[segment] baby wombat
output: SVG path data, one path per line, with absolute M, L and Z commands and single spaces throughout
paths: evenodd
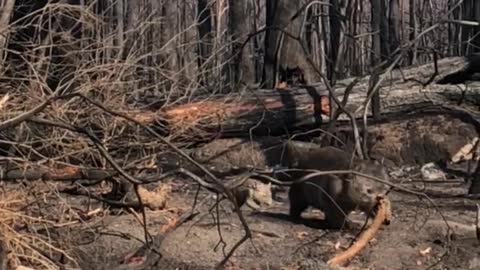
M 302 212 L 310 206 L 320 209 L 324 212 L 326 224 L 329 228 L 338 229 L 344 225 L 346 217 L 353 210 L 358 209 L 366 213 L 371 217 L 375 214 L 375 206 L 377 205 L 378 199 L 384 197 L 388 189 L 388 186 L 371 179 L 353 174 L 349 175 L 339 175 L 323 175 L 314 177 L 300 183 L 294 184 L 290 187 L 289 193 L 290 207 L 290 216 L 293 218 L 300 218 Z M 326 147 L 310 152 L 309 161 L 303 157 L 299 158 L 297 164 L 299 169 L 336 170 L 350 169 L 350 155 L 342 150 L 332 147 Z M 386 180 L 388 180 L 388 174 L 383 166 L 375 162 L 356 160 L 352 170 Z
M 272 191 L 272 187 L 270 182 L 266 184 L 254 179 L 248 178 L 240 187 L 234 188 L 233 192 L 239 206 L 240 208 L 245 204 L 252 209 L 256 210 L 263 206 L 268 206 L 272 205 L 273 201 Z

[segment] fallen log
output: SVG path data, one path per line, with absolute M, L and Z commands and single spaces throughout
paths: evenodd
M 326 98 L 328 91 L 322 83 L 317 83 L 306 89 L 268 89 L 246 90 L 223 96 L 215 96 L 207 98 L 197 97 L 197 100 L 187 104 L 167 106 L 157 111 L 132 111 L 126 112 L 142 123 L 154 125 L 160 123 L 166 125 L 170 135 L 185 138 L 196 140 L 221 136 L 235 136 L 249 134 L 266 135 L 283 134 L 287 131 L 302 128 L 308 129 L 329 121 L 330 104 Z M 462 98 L 467 105 L 479 105 L 477 91 L 461 92 L 457 85 L 437 85 L 433 83 L 424 87 L 421 83 L 427 81 L 434 73 L 434 63 L 406 69 L 397 69 L 383 75 L 385 78 L 381 84 L 380 94 L 382 102 L 382 111 L 386 116 L 404 114 L 413 110 L 419 111 L 424 107 L 458 103 Z M 350 95 L 346 108 L 355 117 L 360 119 L 363 115 L 363 107 L 366 99 L 370 76 L 366 76 L 356 83 Z M 465 66 L 464 58 L 456 57 L 443 59 L 438 62 L 439 79 L 446 74 Z M 335 95 L 341 100 L 348 85 L 353 82 L 354 78 L 338 81 L 334 89 Z M 343 114 L 338 120 L 341 122 L 349 119 Z M 369 109 L 366 115 L 370 116 Z
M 22 168 L 18 167 L 10 168 L 7 166 L 0 168 L 0 180 L 4 181 L 11 180 L 17 180 L 21 179 L 28 180 L 39 180 L 62 181 L 84 180 L 97 181 L 111 177 L 117 174 L 117 172 L 113 170 L 106 170 L 94 168 L 83 168 L 72 166 L 65 166 L 53 168 L 39 165 L 29 165 Z

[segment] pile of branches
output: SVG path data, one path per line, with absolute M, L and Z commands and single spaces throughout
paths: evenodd
M 109 40 L 115 38 L 116 33 L 112 28 L 100 39 L 95 39 L 96 33 L 108 28 L 108 23 L 99 16 L 82 7 L 57 3 L 51 3 L 18 21 L 0 25 L 2 40 L 0 51 L 0 104 L 0 180 L 9 182 L 22 181 L 31 187 L 43 184 L 49 187 L 48 191 L 27 189 L 22 192 L 4 192 L 0 201 L 0 239 L 7 250 L 10 264 L 15 266 L 26 265 L 48 269 L 55 269 L 58 262 L 75 265 L 75 260 L 62 249 L 69 244 L 59 243 L 61 237 L 51 235 L 52 229 L 77 224 L 95 214 L 88 209 L 73 210 L 66 200 L 64 206 L 41 205 L 52 191 L 58 196 L 57 183 L 76 182 L 75 192 L 66 189 L 62 191 L 73 193 L 96 186 L 106 180 L 114 186 L 119 182 L 132 186 L 138 198 L 136 205 L 124 203 L 121 198 L 107 199 L 91 190 L 80 194 L 117 206 L 141 208 L 144 227 L 146 219 L 141 194 L 146 192 L 139 185 L 161 181 L 172 174 L 161 175 L 161 169 L 156 164 L 156 155 L 166 151 L 176 151 L 190 158 L 179 149 L 190 145 L 182 122 L 177 120 L 177 126 L 167 131 L 164 123 L 166 117 L 175 118 L 175 111 L 168 108 L 189 98 L 193 92 L 203 91 L 196 83 L 197 78 L 190 78 L 184 72 L 175 73 L 167 66 L 152 66 L 144 63 L 145 52 L 134 49 L 124 53 L 123 44 L 112 47 Z M 226 192 L 228 197 L 233 200 L 233 194 L 214 176 L 204 169 L 214 183 L 202 182 L 217 192 Z M 19 42 L 15 35 L 22 31 L 28 22 L 38 36 L 31 37 L 26 44 Z M 62 31 L 65 22 L 73 21 L 82 25 L 82 39 L 78 39 L 73 31 Z M 152 24 L 161 22 L 146 22 L 137 28 L 140 34 Z M 152 53 L 168 58 L 169 52 L 166 48 Z M 2 16 L 13 10 L 11 6 L 4 8 Z M 33 180 L 44 180 L 30 185 Z M 9 36 L 11 40 L 4 40 L 3 36 Z M 56 57 L 60 57 L 61 61 L 52 61 Z M 59 195 L 56 200 L 64 201 Z

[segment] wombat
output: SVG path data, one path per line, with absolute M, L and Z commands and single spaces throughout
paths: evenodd
M 338 229 L 342 227 L 345 223 L 346 216 L 353 210 L 358 209 L 364 212 L 371 218 L 374 214 L 378 199 L 384 197 L 388 190 L 388 186 L 371 179 L 353 174 L 349 175 L 322 175 L 314 177 L 300 183 L 294 184 L 290 187 L 289 193 L 290 207 L 290 216 L 295 219 L 300 218 L 302 212 L 310 206 L 320 209 L 324 212 L 326 224 L 329 228 Z M 356 160 L 353 166 L 350 166 L 350 155 L 347 153 L 335 147 L 325 147 L 314 150 L 311 150 L 308 155 L 296 157 L 295 164 L 298 169 L 335 170 L 342 170 L 349 169 L 386 180 L 390 177 L 383 166 L 375 162 Z M 301 174 L 297 174 L 296 177 L 301 177 Z M 306 171 L 304 175 L 309 174 Z
M 332 146 L 322 147 L 312 143 L 307 143 L 291 141 L 286 144 L 284 165 L 290 169 L 300 169 L 287 172 L 285 173 L 289 176 L 288 180 L 298 179 L 308 173 L 299 170 L 348 170 L 351 166 L 351 155 L 340 149 Z M 357 161 L 353 158 L 353 162 Z
M 338 170 L 347 169 L 350 167 L 351 155 L 344 151 L 338 148 L 330 146 L 324 147 L 314 147 L 310 144 L 304 146 L 297 143 L 287 143 L 286 152 L 287 166 L 291 168 L 307 169 L 330 170 Z

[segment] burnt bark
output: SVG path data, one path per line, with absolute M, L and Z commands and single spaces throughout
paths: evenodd
M 251 25 L 252 18 L 250 16 L 252 8 L 249 1 L 244 1 L 230 0 L 230 30 L 232 34 L 233 44 L 233 55 L 236 56 L 233 66 L 234 71 L 232 80 L 236 81 L 240 80 L 249 84 L 253 83 L 255 80 L 255 67 L 253 46 L 251 41 L 242 51 L 240 46 L 246 39 L 249 33 L 255 29 Z
M 266 26 L 270 29 L 266 31 L 265 46 L 265 53 L 263 79 L 263 86 L 266 88 L 274 88 L 276 81 L 276 74 L 279 66 L 288 67 L 293 67 L 297 66 L 302 68 L 307 82 L 315 82 L 321 80 L 311 65 L 306 50 L 308 46 L 300 43 L 303 39 L 303 23 L 306 16 L 305 10 L 300 10 L 303 6 L 303 1 L 275 0 L 277 1 L 267 1 L 267 17 Z M 290 36 L 281 31 L 289 32 Z
M 0 29 L 8 29 L 8 25 L 10 21 L 10 19 L 13 14 L 13 9 L 15 4 L 15 0 L 5 0 L 7 1 L 2 1 L 2 3 L 0 6 Z M 3 67 L 4 49 L 7 44 L 7 35 L 5 34 L 0 34 L 0 67 Z M 1 69 L 0 72 L 1 74 Z
M 410 13 L 409 20 L 410 32 L 409 37 L 409 41 L 413 41 L 416 37 L 418 32 L 418 29 L 417 16 L 415 16 L 416 12 L 416 7 L 417 3 L 416 0 L 409 0 L 409 15 Z M 409 64 L 414 65 L 412 64 L 416 64 L 417 60 L 417 49 L 416 42 L 415 44 L 411 50 L 409 50 Z
M 328 77 L 330 81 L 334 84 L 336 80 L 337 76 L 336 74 L 337 70 L 335 69 L 337 61 L 337 57 L 339 52 L 341 31 L 340 10 L 339 0 L 331 0 L 329 9 L 330 17 L 329 15 L 330 21 L 330 45 L 329 58 L 331 59 L 328 66 Z
M 462 44 L 463 54 L 467 55 L 478 51 L 479 40 L 478 35 L 478 31 L 479 27 L 474 27 L 467 25 L 462 25 L 462 36 L 461 40 Z M 467 0 L 462 2 L 462 20 L 473 21 L 479 20 L 480 12 L 480 2 L 473 0 Z
M 383 52 L 382 45 L 382 11 L 383 13 L 382 4 L 382 0 L 371 0 L 371 9 L 372 15 L 371 26 L 373 34 L 372 39 L 372 54 L 371 58 L 373 68 L 377 67 L 381 61 Z M 374 119 L 380 119 L 380 94 L 378 89 L 377 92 L 372 95 L 372 112 Z M 369 88 L 369 91 L 373 90 L 374 86 L 378 80 L 378 70 L 374 70 Z
M 278 37 L 282 34 L 273 28 L 277 23 L 275 19 L 277 12 L 277 7 L 280 1 L 281 0 L 272 0 L 270 1 L 266 1 L 266 24 L 267 28 L 264 46 L 265 49 L 264 64 L 262 80 L 262 85 L 267 88 L 273 88 L 275 83 L 276 76 L 277 56 L 277 47 Z
M 198 24 L 199 41 L 198 48 L 198 67 L 203 67 L 204 63 L 212 51 L 212 24 L 211 11 L 207 0 L 198 0 Z M 205 83 L 206 75 L 199 78 L 200 83 Z
M 401 22 L 401 16 L 400 5 L 399 0 L 390 0 L 389 17 L 389 30 L 390 36 L 389 45 L 389 49 L 391 52 L 395 50 L 399 47 L 401 38 L 400 35 L 402 27 Z
M 479 51 L 480 42 L 480 38 L 478 34 L 480 33 L 480 26 L 478 26 L 472 28 L 472 35 L 473 41 L 469 42 L 470 43 L 471 43 L 473 48 L 472 49 L 474 53 Z M 478 1 L 471 1 L 472 3 L 472 21 L 476 21 L 476 22 L 480 21 L 480 2 Z

